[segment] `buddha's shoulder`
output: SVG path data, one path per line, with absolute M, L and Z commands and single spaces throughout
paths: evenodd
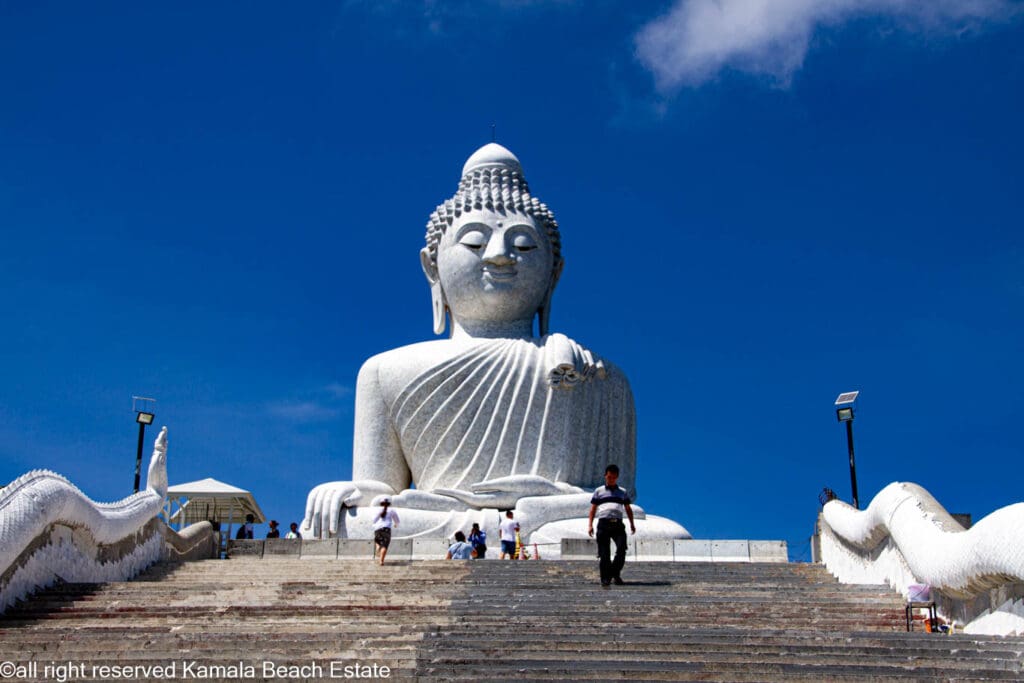
M 363 391 L 377 387 L 389 396 L 399 390 L 407 383 L 426 370 L 448 359 L 459 351 L 447 338 L 416 343 L 388 350 L 371 357 L 364 362 L 359 373 L 358 385 Z
M 400 372 L 407 369 L 422 369 L 442 361 L 457 351 L 449 339 L 439 339 L 416 343 L 392 349 L 376 354 L 365 361 L 360 372 Z

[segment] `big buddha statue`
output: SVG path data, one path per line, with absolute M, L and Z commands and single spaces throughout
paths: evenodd
M 602 483 L 605 465 L 617 462 L 623 474 L 620 483 L 637 499 L 632 481 L 636 468 L 635 409 L 629 383 L 621 370 L 574 340 L 549 330 L 553 293 L 564 268 L 559 227 L 550 209 L 531 194 L 518 159 L 504 147 L 491 143 L 476 151 L 465 164 L 457 192 L 431 214 L 419 260 L 430 287 L 435 335 L 450 329 L 448 337 L 388 350 L 365 361 L 357 379 L 352 481 L 322 483 L 309 492 L 303 526 L 304 538 L 372 538 L 373 500 L 386 494 L 402 520 L 395 536 L 448 536 L 475 523 L 495 533 L 501 509 L 514 509 L 524 540 L 553 543 L 564 537 L 585 537 L 591 492 Z M 641 507 L 634 507 L 638 537 L 689 538 L 686 529 L 670 520 L 647 516 Z

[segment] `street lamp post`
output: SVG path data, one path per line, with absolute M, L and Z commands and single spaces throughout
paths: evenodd
M 133 409 L 136 413 L 136 421 L 139 425 L 137 452 L 134 481 L 134 493 L 139 492 L 140 486 L 140 478 L 144 439 L 145 427 L 153 422 L 155 415 L 154 411 L 156 399 L 133 396 Z
M 853 505 L 855 509 L 859 509 L 859 501 L 857 487 L 855 464 L 853 434 L 854 406 L 860 391 L 853 391 L 840 394 L 835 403 L 837 419 L 846 425 Z

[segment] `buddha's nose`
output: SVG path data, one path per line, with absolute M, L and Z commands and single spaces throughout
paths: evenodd
M 511 246 L 507 244 L 502 235 L 494 234 L 488 242 L 483 255 L 483 261 L 493 265 L 504 266 L 513 265 L 515 261 L 510 254 Z

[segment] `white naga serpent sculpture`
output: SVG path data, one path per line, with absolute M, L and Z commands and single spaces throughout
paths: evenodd
M 60 577 L 70 580 L 94 580 L 90 576 L 102 577 L 116 575 L 126 578 L 157 559 L 162 549 L 162 541 L 156 532 L 151 539 L 139 539 L 139 544 L 115 562 L 104 562 L 51 542 L 45 535 L 56 525 L 87 531 L 95 544 L 111 544 L 138 532 L 162 510 L 166 496 L 168 484 L 166 463 L 167 431 L 165 426 L 157 437 L 148 470 L 146 489 L 114 503 L 95 503 L 65 477 L 47 470 L 35 470 L 22 475 L 0 491 L 0 611 L 32 589 L 55 579 L 60 570 Z M 62 567 L 52 567 L 55 558 L 63 563 Z
M 899 583 L 912 579 L 959 598 L 967 598 L 1003 584 L 1024 582 L 1024 502 L 998 509 L 966 530 L 923 488 L 913 483 L 894 482 L 879 492 L 863 512 L 840 501 L 830 501 L 824 508 L 823 558 L 830 569 L 843 581 L 842 571 L 875 573 L 898 589 L 905 589 Z M 898 551 L 906 566 L 900 577 L 899 563 L 882 546 Z M 830 538 L 829 529 L 840 543 Z M 851 560 L 861 566 L 855 568 Z

